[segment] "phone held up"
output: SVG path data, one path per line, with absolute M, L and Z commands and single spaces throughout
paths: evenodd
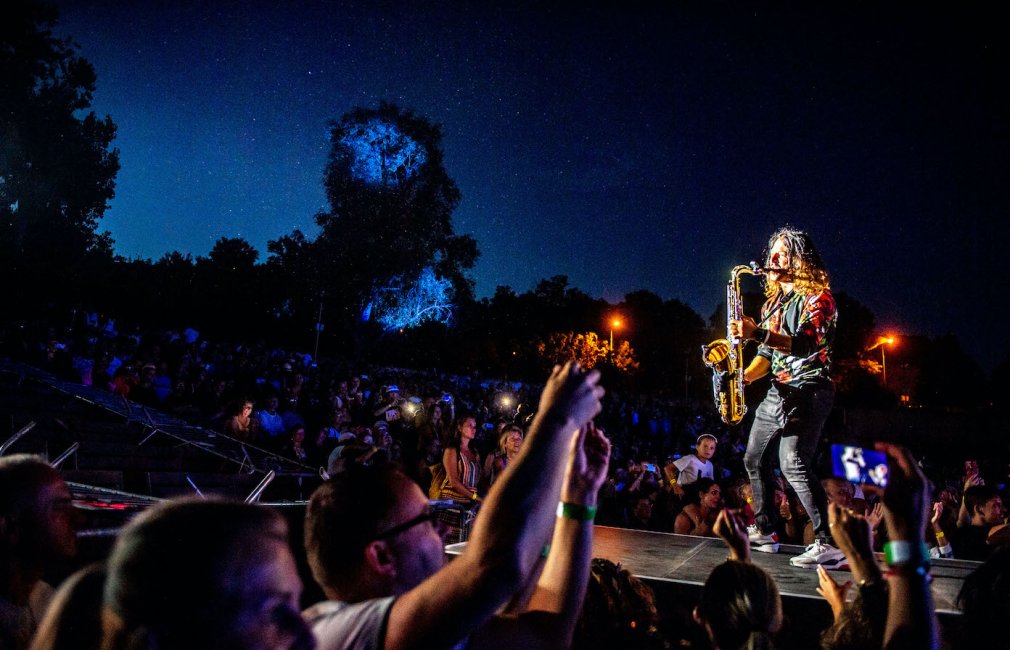
M 888 481 L 888 468 L 886 454 L 874 450 L 866 449 L 857 446 L 833 444 L 832 449 L 832 466 L 834 475 L 854 483 L 885 488 Z

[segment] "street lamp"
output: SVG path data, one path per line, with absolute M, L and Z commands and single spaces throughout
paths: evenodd
M 613 318 L 610 322 L 611 327 L 610 332 L 610 345 L 611 353 L 613 353 L 614 348 L 613 333 L 615 328 L 620 328 L 622 325 L 622 321 L 618 318 Z
M 882 363 L 882 381 L 884 389 L 887 389 L 886 372 L 886 350 L 885 345 L 891 345 L 895 342 L 895 338 L 892 336 L 880 336 L 877 340 L 867 351 L 871 351 L 874 349 L 879 347 L 881 349 Z

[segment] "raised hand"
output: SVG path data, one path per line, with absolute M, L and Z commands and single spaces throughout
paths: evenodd
M 869 526 L 871 531 L 877 531 L 880 523 L 883 517 L 883 503 L 878 500 L 866 515 L 865 517 Z
M 868 519 L 843 508 L 835 503 L 829 502 L 828 506 L 829 526 L 832 536 L 839 548 L 850 562 L 857 559 L 862 559 L 866 561 L 874 561 L 872 537 L 872 531 Z
M 749 561 L 750 557 L 750 549 L 745 520 L 739 510 L 723 509 L 719 513 L 713 526 L 713 532 L 725 542 L 731 551 L 730 559 Z
M 817 570 L 819 585 L 815 590 L 830 604 L 833 614 L 834 620 L 837 622 L 845 607 L 845 599 L 847 592 L 852 585 L 852 581 L 847 581 L 843 585 L 839 585 L 828 573 L 824 566 L 818 565 Z
M 607 479 L 611 447 L 611 443 L 602 430 L 598 428 L 591 421 L 573 434 L 562 492 L 562 501 L 590 506 L 595 505 L 600 488 Z
M 935 530 L 940 530 L 940 523 L 944 510 L 944 506 L 942 502 L 935 502 L 932 507 L 932 515 L 930 519 L 930 523 Z
M 599 385 L 600 374 L 597 370 L 586 371 L 576 362 L 570 361 L 563 365 L 554 367 L 541 395 L 539 406 L 539 416 L 557 422 L 571 424 L 573 429 L 580 428 L 590 421 L 602 408 L 600 401 L 606 391 Z
M 928 521 L 931 504 L 931 485 L 909 451 L 902 447 L 885 443 L 877 443 L 877 449 L 886 453 L 890 460 L 890 480 L 882 498 L 886 507 L 884 515 L 888 528 L 888 534 L 892 541 L 901 540 L 914 542 L 923 540 L 926 522 Z

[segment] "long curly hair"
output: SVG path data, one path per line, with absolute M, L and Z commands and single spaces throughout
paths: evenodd
M 781 238 L 789 251 L 790 261 L 790 273 L 794 289 L 801 295 L 817 294 L 830 288 L 829 278 L 823 262 L 809 233 L 788 226 L 779 229 L 769 238 L 764 253 L 766 267 L 774 244 Z M 779 282 L 765 276 L 765 297 L 774 297 L 779 291 Z

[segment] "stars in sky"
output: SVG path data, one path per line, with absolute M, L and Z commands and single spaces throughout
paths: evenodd
M 475 235 L 482 255 L 474 272 L 478 295 L 490 295 L 499 283 L 524 291 L 541 278 L 566 273 L 574 286 L 613 302 L 640 288 L 685 301 L 706 318 L 719 304 L 730 267 L 757 258 L 769 233 L 785 222 L 810 230 L 831 270 L 835 285 L 873 309 L 880 324 L 919 334 L 957 333 L 969 348 L 987 329 L 973 313 L 992 301 L 987 280 L 999 277 L 1007 209 L 1007 98 L 1002 89 L 1008 54 L 995 19 L 982 8 L 904 11 L 893 7 L 617 7 L 536 6 L 522 3 L 308 2 L 290 6 L 255 3 L 138 3 L 109 0 L 62 0 L 60 33 L 73 36 L 99 75 L 94 109 L 118 123 L 122 165 L 115 200 L 104 221 L 122 255 L 156 257 L 172 249 L 205 255 L 217 238 L 241 234 L 259 249 L 296 227 L 314 234 L 313 215 L 326 207 L 321 178 L 329 147 L 327 122 L 354 108 L 390 100 L 444 125 L 445 165 L 464 195 L 454 219 L 458 231 Z

